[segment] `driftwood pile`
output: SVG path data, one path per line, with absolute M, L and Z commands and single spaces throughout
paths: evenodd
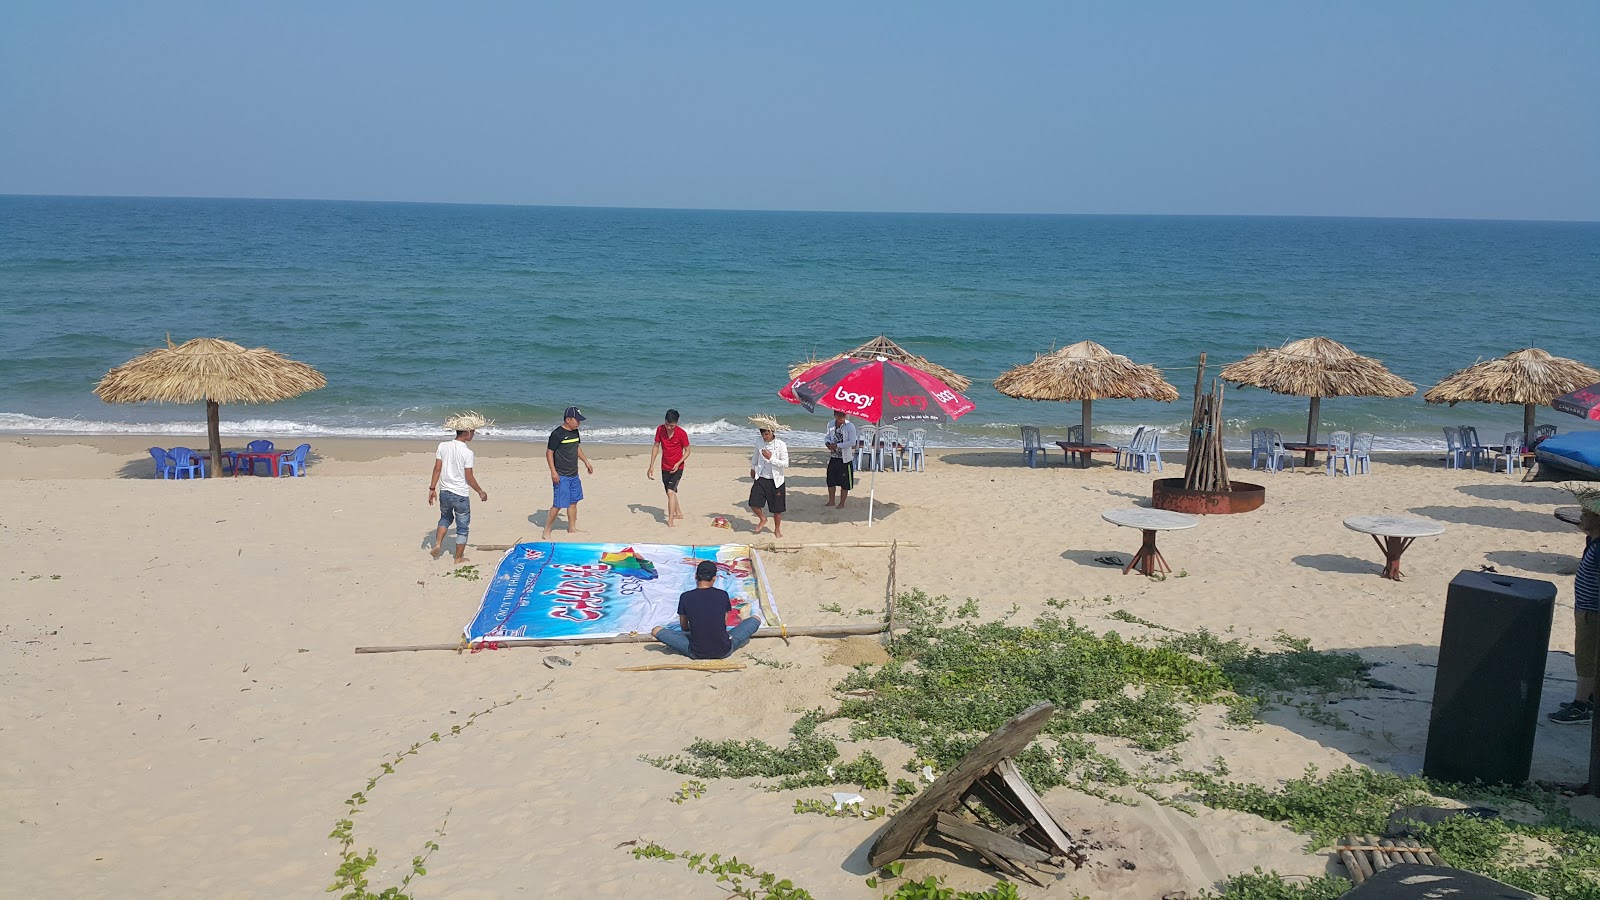
M 1359 885 L 1375 874 L 1393 866 L 1406 863 L 1437 866 L 1445 866 L 1432 847 L 1426 847 L 1413 839 L 1381 838 L 1371 835 L 1344 835 L 1335 848 L 1352 881 Z
M 1186 458 L 1184 489 L 1192 491 L 1226 492 L 1231 490 L 1227 467 L 1222 445 L 1222 416 L 1224 387 L 1220 380 L 1214 381 L 1211 393 L 1203 394 L 1207 354 L 1201 352 L 1195 390 L 1195 399 Z

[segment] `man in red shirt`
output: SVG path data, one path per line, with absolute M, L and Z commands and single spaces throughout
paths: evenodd
M 667 503 L 666 516 L 668 527 L 674 527 L 675 520 L 684 518 L 678 503 L 678 489 L 683 471 L 683 467 L 691 452 L 687 432 L 677 424 L 680 416 L 676 409 L 668 409 L 665 415 L 665 423 L 656 429 L 651 459 L 647 467 L 647 477 L 654 480 L 656 461 L 659 454 L 661 462 L 661 479 L 666 492 Z

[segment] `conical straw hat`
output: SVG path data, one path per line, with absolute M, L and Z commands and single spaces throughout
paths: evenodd
M 789 426 L 784 425 L 777 420 L 774 416 L 767 414 L 762 414 L 749 417 L 749 422 L 754 426 L 760 430 L 770 430 L 774 432 L 786 432 L 790 430 Z
M 493 420 L 489 420 L 477 412 L 468 411 L 451 416 L 446 419 L 443 426 L 446 430 L 457 431 L 474 431 L 494 425 Z

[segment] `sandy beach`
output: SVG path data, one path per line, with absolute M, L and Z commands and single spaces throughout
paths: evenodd
M 6 438 L 0 442 L 0 550 L 7 559 L 0 707 L 0 850 L 7 896 L 320 897 L 339 863 L 331 826 L 384 759 L 495 704 L 514 700 L 405 762 L 375 790 L 358 823 L 356 847 L 377 849 L 374 885 L 393 884 L 448 813 L 446 832 L 414 890 L 427 897 L 713 897 L 712 878 L 626 852 L 629 840 L 735 856 L 825 898 L 875 898 L 864 853 L 882 822 L 793 814 L 795 800 L 826 798 L 829 788 L 763 792 L 746 779 L 709 780 L 705 797 L 670 802 L 684 778 L 638 760 L 679 752 L 695 739 L 760 738 L 782 745 L 798 711 L 838 706 L 834 688 L 853 664 L 883 660 L 876 638 L 759 640 L 740 654 L 774 662 L 731 673 L 616 671 L 665 659 L 647 644 L 560 649 L 572 666 L 548 668 L 537 650 L 353 654 L 354 646 L 451 643 L 475 611 L 483 590 L 425 552 L 437 515 L 425 504 L 434 441 L 317 440 L 306 478 L 217 478 L 194 483 L 155 480 L 144 438 Z M 1151 477 L 1098 466 L 1026 468 L 1013 450 L 931 452 L 926 472 L 879 474 L 876 524 L 868 531 L 864 485 L 843 513 L 824 508 L 823 454 L 795 451 L 784 542 L 910 541 L 897 554 L 898 588 L 978 601 L 981 619 L 1060 612 L 1093 629 L 1141 638 L 1149 629 L 1111 616 L 1117 610 L 1183 632 L 1204 628 L 1265 646 L 1279 630 L 1374 662 L 1373 677 L 1416 693 L 1365 691 L 1326 704 L 1351 726 L 1341 730 L 1280 707 L 1253 729 L 1231 728 L 1208 706 L 1166 766 L 1199 768 L 1222 756 L 1236 778 L 1264 784 L 1352 763 L 1409 774 L 1420 771 L 1447 583 L 1461 570 L 1492 564 L 1499 572 L 1553 581 L 1558 592 L 1542 710 L 1572 697 L 1572 577 L 1583 538 L 1551 512 L 1573 500 L 1556 486 L 1479 471 L 1446 470 L 1434 455 L 1378 457 L 1370 476 L 1333 478 L 1304 472 L 1239 476 L 1268 486 L 1264 508 L 1160 537 L 1161 550 L 1181 577 L 1152 580 L 1095 561 L 1137 549 L 1139 533 L 1102 522 L 1101 511 L 1148 501 Z M 1036 896 L 1142 898 L 1201 889 L 1252 867 L 1309 875 L 1338 870 L 1285 826 L 1240 813 L 1199 809 L 1192 818 L 1133 794 L 1125 806 L 1059 787 L 1044 796 L 1057 818 L 1101 844 L 1084 867 Z M 697 449 L 682 484 L 683 526 L 666 528 L 660 484 L 645 478 L 649 446 L 584 445 L 595 464 L 579 517 L 590 541 L 717 543 L 751 541 L 746 451 Z M 860 623 L 884 603 L 887 551 L 833 546 L 768 556 L 772 587 L 789 624 Z M 539 537 L 549 500 L 542 445 L 477 439 L 477 476 L 491 497 L 473 505 L 473 541 L 495 545 Z M 1384 581 L 1377 547 L 1341 520 L 1370 512 L 1426 517 L 1447 527 L 1407 551 L 1404 582 Z M 1589 730 L 1540 720 L 1532 777 L 1584 781 Z M 934 853 L 908 861 L 907 875 L 943 875 L 953 887 L 988 887 L 995 876 Z M 895 741 L 874 740 L 893 782 L 911 753 Z M 1097 739 L 1098 747 L 1137 769 L 1155 754 Z M 472 551 L 471 562 L 492 569 L 499 552 Z M 733 533 L 710 526 L 714 515 L 733 520 Z M 1163 476 L 1183 474 L 1170 455 Z

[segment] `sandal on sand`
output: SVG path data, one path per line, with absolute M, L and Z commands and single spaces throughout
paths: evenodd
M 1095 558 L 1095 562 L 1105 565 L 1121 567 L 1126 565 L 1121 559 L 1115 556 L 1102 556 Z
M 559 656 L 551 655 L 543 658 L 543 664 L 550 668 L 563 667 L 570 667 L 573 663 L 569 660 Z

